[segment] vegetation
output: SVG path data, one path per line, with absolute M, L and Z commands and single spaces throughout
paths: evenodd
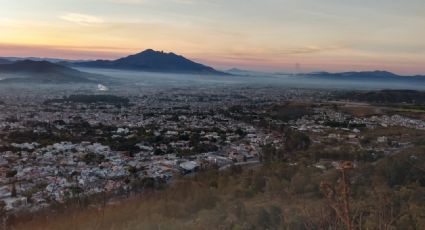
M 129 103 L 129 99 L 127 98 L 117 96 L 113 95 L 70 95 L 70 96 L 62 98 L 63 99 L 54 99 L 45 101 L 45 104 L 54 103 L 82 103 L 86 104 L 97 103 L 114 104 L 119 105 L 128 105 Z
M 312 114 L 313 110 L 312 109 L 312 105 L 301 103 L 289 102 L 282 105 L 273 105 L 270 109 L 269 107 L 270 112 L 270 116 L 271 118 L 283 121 L 295 120 L 300 118 L 306 115 Z
M 95 208 L 77 207 L 72 211 L 68 209 L 63 213 L 46 213 L 35 220 L 27 219 L 27 222 L 17 224 L 15 229 L 53 229 L 226 229 L 425 229 L 425 200 L 423 195 L 425 191 L 425 146 L 417 146 L 405 150 L 398 154 L 381 159 L 373 163 L 359 162 L 357 164 L 345 163 L 336 168 L 322 169 L 312 167 L 311 163 L 298 159 L 296 164 L 289 162 L 275 161 L 258 168 L 242 168 L 235 166 L 225 172 L 214 170 L 207 171 L 190 178 L 181 178 L 164 190 L 147 190 L 139 196 L 135 196 L 118 204 Z
M 425 105 L 425 92 L 410 90 L 384 90 L 380 91 L 356 91 L 345 93 L 339 96 L 342 99 L 347 99 L 351 100 L 383 104 L 396 103 L 405 103 L 419 105 Z

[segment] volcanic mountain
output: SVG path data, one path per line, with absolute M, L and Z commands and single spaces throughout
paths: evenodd
M 190 60 L 182 56 L 172 53 L 167 53 L 160 51 L 156 51 L 149 49 L 140 53 L 132 55 L 112 61 L 108 60 L 100 60 L 84 62 L 73 63 L 78 66 L 96 68 L 122 69 L 129 70 L 136 70 L 156 72 L 177 73 L 193 73 L 216 74 L 226 74 L 216 70 L 211 67 L 200 64 Z

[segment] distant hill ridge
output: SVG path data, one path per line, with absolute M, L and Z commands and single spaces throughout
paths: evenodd
M 25 60 L 21 61 L 11 62 L 9 63 L 0 65 L 0 71 L 8 71 L 13 72 L 17 71 L 26 72 L 33 72 L 44 73 L 58 70 L 62 71 L 67 70 L 65 71 L 72 70 L 72 69 L 68 67 L 56 64 L 46 61 L 40 61 Z
M 0 64 L 9 64 L 13 62 L 9 60 L 4 58 L 0 58 Z
M 25 60 L 23 61 L 19 61 L 13 62 L 9 64 L 0 64 L 0 73 L 2 77 L 0 80 L 0 83 L 16 83 L 20 82 L 24 83 L 26 82 L 49 83 L 86 83 L 93 82 L 90 78 L 96 75 L 79 71 L 62 65 L 51 63 L 47 61 L 39 61 Z
M 213 68 L 190 60 L 180 55 L 173 53 L 168 53 L 160 51 L 156 51 L 151 49 L 148 49 L 143 52 L 115 60 L 100 60 L 84 62 L 73 63 L 78 66 L 98 68 L 124 69 L 129 70 L 137 70 L 159 72 L 194 73 L 217 74 L 225 74 L 225 73 L 218 71 Z
M 300 74 L 303 75 L 308 76 L 329 77 L 353 78 L 405 78 L 410 77 L 421 78 L 425 78 L 425 76 L 416 75 L 414 76 L 403 76 L 399 75 L 386 71 L 377 70 L 375 71 L 367 71 L 353 72 L 355 71 L 347 72 L 334 73 L 324 72 L 317 72 L 305 74 Z

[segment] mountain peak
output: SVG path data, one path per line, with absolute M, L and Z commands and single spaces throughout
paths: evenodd
M 151 49 L 147 49 L 143 51 L 136 54 L 130 55 L 127 57 L 138 57 L 155 56 L 162 56 L 160 55 L 167 56 L 179 56 L 172 52 L 168 53 L 163 51 L 158 51 Z M 180 55 L 179 57 L 181 57 Z
M 143 51 L 133 55 L 140 55 L 155 54 L 160 54 L 165 52 L 161 51 L 158 51 L 151 49 L 147 49 Z

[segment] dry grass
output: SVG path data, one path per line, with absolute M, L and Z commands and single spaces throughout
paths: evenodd
M 289 205 L 289 191 L 283 191 L 284 183 L 276 177 L 274 170 L 262 168 L 255 171 L 247 170 L 235 173 L 229 172 L 224 173 L 210 172 L 203 173 L 193 178 L 182 179 L 163 191 L 157 191 L 130 198 L 115 205 L 109 205 L 104 208 L 86 208 L 70 210 L 57 214 L 40 215 L 33 220 L 15 225 L 13 229 L 20 230 L 28 229 L 39 230 L 69 230 L 80 229 L 85 230 L 126 229 L 130 230 L 137 229 L 228 229 L 232 226 L 258 226 L 258 210 L 270 210 L 271 206 L 283 211 L 283 215 L 289 216 L 294 215 L 293 208 L 288 209 L 283 206 L 285 199 Z M 265 184 L 257 182 L 258 178 L 266 180 Z
M 71 210 L 57 214 L 40 215 L 33 220 L 18 224 L 10 229 L 23 230 L 29 229 L 36 230 L 103 230 L 170 229 L 320 229 L 345 229 L 344 224 L 337 216 L 329 201 L 320 190 L 320 181 L 328 181 L 330 186 L 337 186 L 341 173 L 335 169 L 324 171 L 301 164 L 295 166 L 285 163 L 275 163 L 256 169 L 232 170 L 221 172 L 212 171 L 201 173 L 192 178 L 181 178 L 165 190 L 152 192 L 127 199 L 116 205 L 110 205 L 104 208 L 84 208 Z M 425 159 L 421 157 L 414 162 L 383 159 L 375 164 L 365 163 L 346 175 L 351 187 L 350 210 L 345 213 L 353 218 L 354 230 L 360 226 L 364 229 L 380 229 L 380 222 L 395 229 L 408 229 L 412 226 L 419 230 L 425 228 L 425 219 L 421 215 L 425 210 L 424 200 L 420 198 L 425 189 L 417 184 L 412 184 L 412 176 L 418 175 L 415 168 L 422 168 Z M 388 181 L 394 179 L 393 174 L 402 175 L 408 171 L 401 167 L 398 162 L 412 168 L 405 180 L 396 183 L 405 183 L 393 188 L 387 185 Z M 408 150 L 399 159 L 415 154 L 419 157 L 425 146 Z M 386 212 L 396 207 L 393 212 Z M 415 218 L 410 220 L 405 218 Z
M 216 202 L 215 197 L 212 193 L 213 189 L 204 186 L 195 182 L 188 180 L 183 180 L 167 190 L 147 193 L 145 193 L 141 196 L 133 197 L 116 204 L 108 205 L 106 207 L 75 209 L 58 214 L 52 213 L 43 215 L 30 222 L 16 225 L 14 229 L 28 229 L 29 226 L 35 230 L 55 229 L 59 230 L 88 229 L 92 230 L 101 229 L 188 229 L 188 225 L 184 222 L 190 221 L 191 217 L 190 213 L 197 213 L 199 210 L 213 208 Z
M 347 113 L 353 116 L 358 117 L 368 117 L 376 115 L 379 116 L 379 115 L 383 115 L 384 113 L 380 107 L 366 105 L 356 106 L 346 106 L 348 105 L 339 107 L 342 112 Z

